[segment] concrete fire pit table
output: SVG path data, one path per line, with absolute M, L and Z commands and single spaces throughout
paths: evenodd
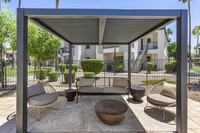
M 95 105 L 94 107 L 97 115 L 100 120 L 106 124 L 112 125 L 120 123 L 125 117 L 128 111 L 128 107 L 125 103 L 115 100 L 101 100 L 103 101 L 98 101 Z

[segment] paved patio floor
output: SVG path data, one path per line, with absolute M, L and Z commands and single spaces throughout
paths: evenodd
M 59 107 L 59 110 L 46 109 L 42 109 L 41 112 L 40 121 L 36 121 L 35 118 L 37 115 L 37 110 L 32 108 L 28 109 L 28 130 L 32 132 L 52 132 L 57 133 L 61 132 L 86 133 L 93 133 L 110 133 L 114 132 L 139 133 L 172 133 L 176 128 L 173 121 L 175 117 L 174 113 L 167 112 L 166 116 L 166 120 L 163 120 L 163 113 L 160 109 L 150 108 L 145 111 L 144 110 L 146 103 L 146 98 L 144 97 L 142 103 L 135 102 L 131 99 L 125 96 L 83 96 L 79 99 L 79 103 L 77 104 L 74 102 L 67 102 L 65 96 L 60 96 L 58 102 L 57 107 Z M 104 124 L 98 119 L 96 115 L 93 107 L 96 102 L 103 99 L 113 99 L 125 102 L 129 105 L 129 110 L 127 115 L 125 119 L 120 124 L 112 126 Z M 15 133 L 15 123 L 16 97 L 0 97 L 0 133 Z M 188 129 L 189 133 L 200 133 L 200 103 L 192 100 L 188 98 Z M 173 108 L 169 108 L 172 112 L 176 112 L 174 106 Z

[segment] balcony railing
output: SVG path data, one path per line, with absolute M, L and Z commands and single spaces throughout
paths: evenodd
M 104 44 L 103 49 L 114 48 L 116 48 L 120 46 L 118 45 L 111 45 L 105 46 Z
M 152 43 L 148 43 L 148 50 L 157 49 L 158 49 L 158 42 L 150 42 Z

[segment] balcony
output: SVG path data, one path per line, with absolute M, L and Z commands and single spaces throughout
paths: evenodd
M 148 43 L 148 50 L 151 50 L 158 49 L 158 42 L 157 41 L 155 42 Z
M 114 53 L 115 49 L 117 53 L 118 51 L 119 53 L 119 45 L 104 45 L 103 48 L 103 53 Z

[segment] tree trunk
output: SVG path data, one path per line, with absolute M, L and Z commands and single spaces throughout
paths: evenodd
M 188 15 L 189 19 L 188 17 L 189 21 L 189 57 L 191 60 L 191 15 L 190 4 L 190 0 L 188 0 Z
M 15 67 L 15 61 L 14 54 L 16 53 L 12 52 L 12 69 L 16 68 Z
M 41 78 L 42 74 L 42 63 L 39 59 L 38 62 L 39 63 L 38 66 L 38 76 L 39 80 L 43 79 Z
M 56 0 L 56 9 L 58 9 L 59 5 L 59 0 Z
M 22 7 L 21 6 L 21 0 L 19 0 L 18 4 L 18 8 Z

